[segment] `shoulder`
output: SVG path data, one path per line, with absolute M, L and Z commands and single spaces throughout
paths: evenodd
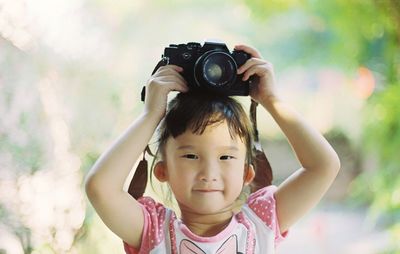
M 143 197 L 137 200 L 142 207 L 145 222 L 144 229 L 145 231 L 150 229 L 153 232 L 160 232 L 163 230 L 163 226 L 166 218 L 166 213 L 168 209 L 162 204 L 156 201 L 150 197 Z
M 247 204 L 253 210 L 258 208 L 259 207 L 273 207 L 275 206 L 275 202 L 274 193 L 276 192 L 277 188 L 276 186 L 272 185 L 271 185 L 260 189 L 253 193 L 248 197 Z
M 138 199 L 139 204 L 140 204 L 145 211 L 150 212 L 165 213 L 166 209 L 166 208 L 163 204 L 156 201 L 153 198 L 149 197 L 145 196 L 147 197 L 142 197 Z
M 250 195 L 247 201 L 248 206 L 262 221 L 267 222 L 268 227 L 271 227 L 271 223 L 276 220 L 276 206 L 275 208 L 276 202 L 274 196 L 275 191 L 278 190 L 276 186 L 271 185 L 266 187 L 262 188 L 255 192 Z
M 281 240 L 286 236 L 286 231 L 282 234 L 279 229 L 279 222 L 277 217 L 276 206 L 276 201 L 274 195 L 278 186 L 270 185 L 259 190 L 251 194 L 248 199 L 246 203 L 247 205 L 252 211 L 262 222 L 266 226 L 272 231 L 274 232 L 275 236 L 275 241 L 277 242 Z
M 142 208 L 144 219 L 143 233 L 139 250 L 134 248 L 126 243 L 124 245 L 126 253 L 149 253 L 149 251 L 153 249 L 165 240 L 164 227 L 166 216 L 167 208 L 162 204 L 156 201 L 150 197 L 142 197 L 137 200 Z

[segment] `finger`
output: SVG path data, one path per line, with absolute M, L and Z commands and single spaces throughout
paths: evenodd
M 234 49 L 237 50 L 241 50 L 249 54 L 253 57 L 258 58 L 262 58 L 260 52 L 256 49 L 250 46 L 242 44 L 237 44 L 239 45 L 235 45 Z
M 163 79 L 167 77 L 174 77 L 178 79 L 183 82 L 187 82 L 185 80 L 180 73 L 177 72 L 176 69 L 172 68 L 163 68 L 155 73 L 154 76 L 156 78 Z
M 169 91 L 173 91 L 186 92 L 190 89 L 188 87 L 185 83 L 177 82 L 165 82 L 165 83 L 163 82 L 166 87 L 167 87 Z
M 158 73 L 179 73 L 183 71 L 183 68 L 175 65 L 165 65 L 167 66 L 162 66 L 155 72 Z
M 264 64 L 267 62 L 263 60 L 258 58 L 252 58 L 248 60 L 243 65 L 238 68 L 237 73 L 237 74 L 241 74 L 247 70 L 251 67 L 255 65 Z
M 162 76 L 157 78 L 157 81 L 163 85 L 168 84 L 177 84 L 183 88 L 184 89 L 188 88 L 187 82 L 181 75 L 174 73 L 176 74 L 165 75 L 167 76 Z
M 152 75 L 156 77 L 159 76 L 163 76 L 175 74 L 180 75 L 179 73 L 183 71 L 182 67 L 174 66 L 162 66 Z
M 167 77 L 162 79 L 161 80 L 160 78 L 159 83 L 163 84 L 176 83 L 183 87 L 187 87 L 187 84 L 185 80 L 176 79 L 175 77 Z
M 168 79 L 172 79 L 179 80 L 181 82 L 186 83 L 186 80 L 178 73 L 174 72 L 170 72 L 168 73 L 163 73 L 160 75 L 156 76 L 156 78 L 162 81 L 163 80 Z
M 262 77 L 266 75 L 269 72 L 267 67 L 266 69 L 264 65 L 254 65 L 245 72 L 242 79 L 244 81 L 248 80 L 250 76 L 255 75 L 255 74 L 259 76 L 260 77 Z
M 184 77 L 179 74 L 176 74 L 175 77 L 180 80 L 180 82 L 186 85 L 187 85 L 187 81 L 183 78 Z
M 174 70 L 179 72 L 183 71 L 183 68 L 177 65 L 170 64 L 168 65 L 162 66 L 164 67 L 174 69 Z

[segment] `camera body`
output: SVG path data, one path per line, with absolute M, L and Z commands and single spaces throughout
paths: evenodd
M 249 88 L 252 78 L 250 78 L 246 81 L 242 80 L 243 74 L 237 75 L 237 69 L 244 64 L 247 60 L 251 58 L 251 55 L 243 51 L 236 51 L 230 52 L 226 44 L 218 42 L 206 41 L 203 46 L 199 43 L 194 42 L 190 42 L 186 44 L 171 44 L 164 49 L 163 60 L 166 64 L 172 64 L 177 65 L 183 68 L 181 74 L 187 82 L 190 90 L 208 91 L 230 96 L 235 95 L 245 96 L 249 95 Z

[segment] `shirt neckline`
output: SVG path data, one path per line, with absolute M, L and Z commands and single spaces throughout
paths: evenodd
M 192 232 L 180 219 L 176 218 L 178 224 L 177 227 L 185 236 L 195 241 L 200 242 L 215 242 L 220 241 L 224 239 L 231 234 L 231 233 L 238 223 L 236 216 L 238 214 L 234 214 L 231 218 L 231 219 L 227 227 L 225 227 L 222 231 L 217 234 L 213 236 L 208 237 L 200 236 Z

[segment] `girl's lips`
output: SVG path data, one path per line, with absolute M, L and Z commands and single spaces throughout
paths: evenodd
M 193 191 L 202 192 L 206 192 L 204 193 L 211 192 L 219 192 L 222 190 L 212 189 L 197 189 Z

